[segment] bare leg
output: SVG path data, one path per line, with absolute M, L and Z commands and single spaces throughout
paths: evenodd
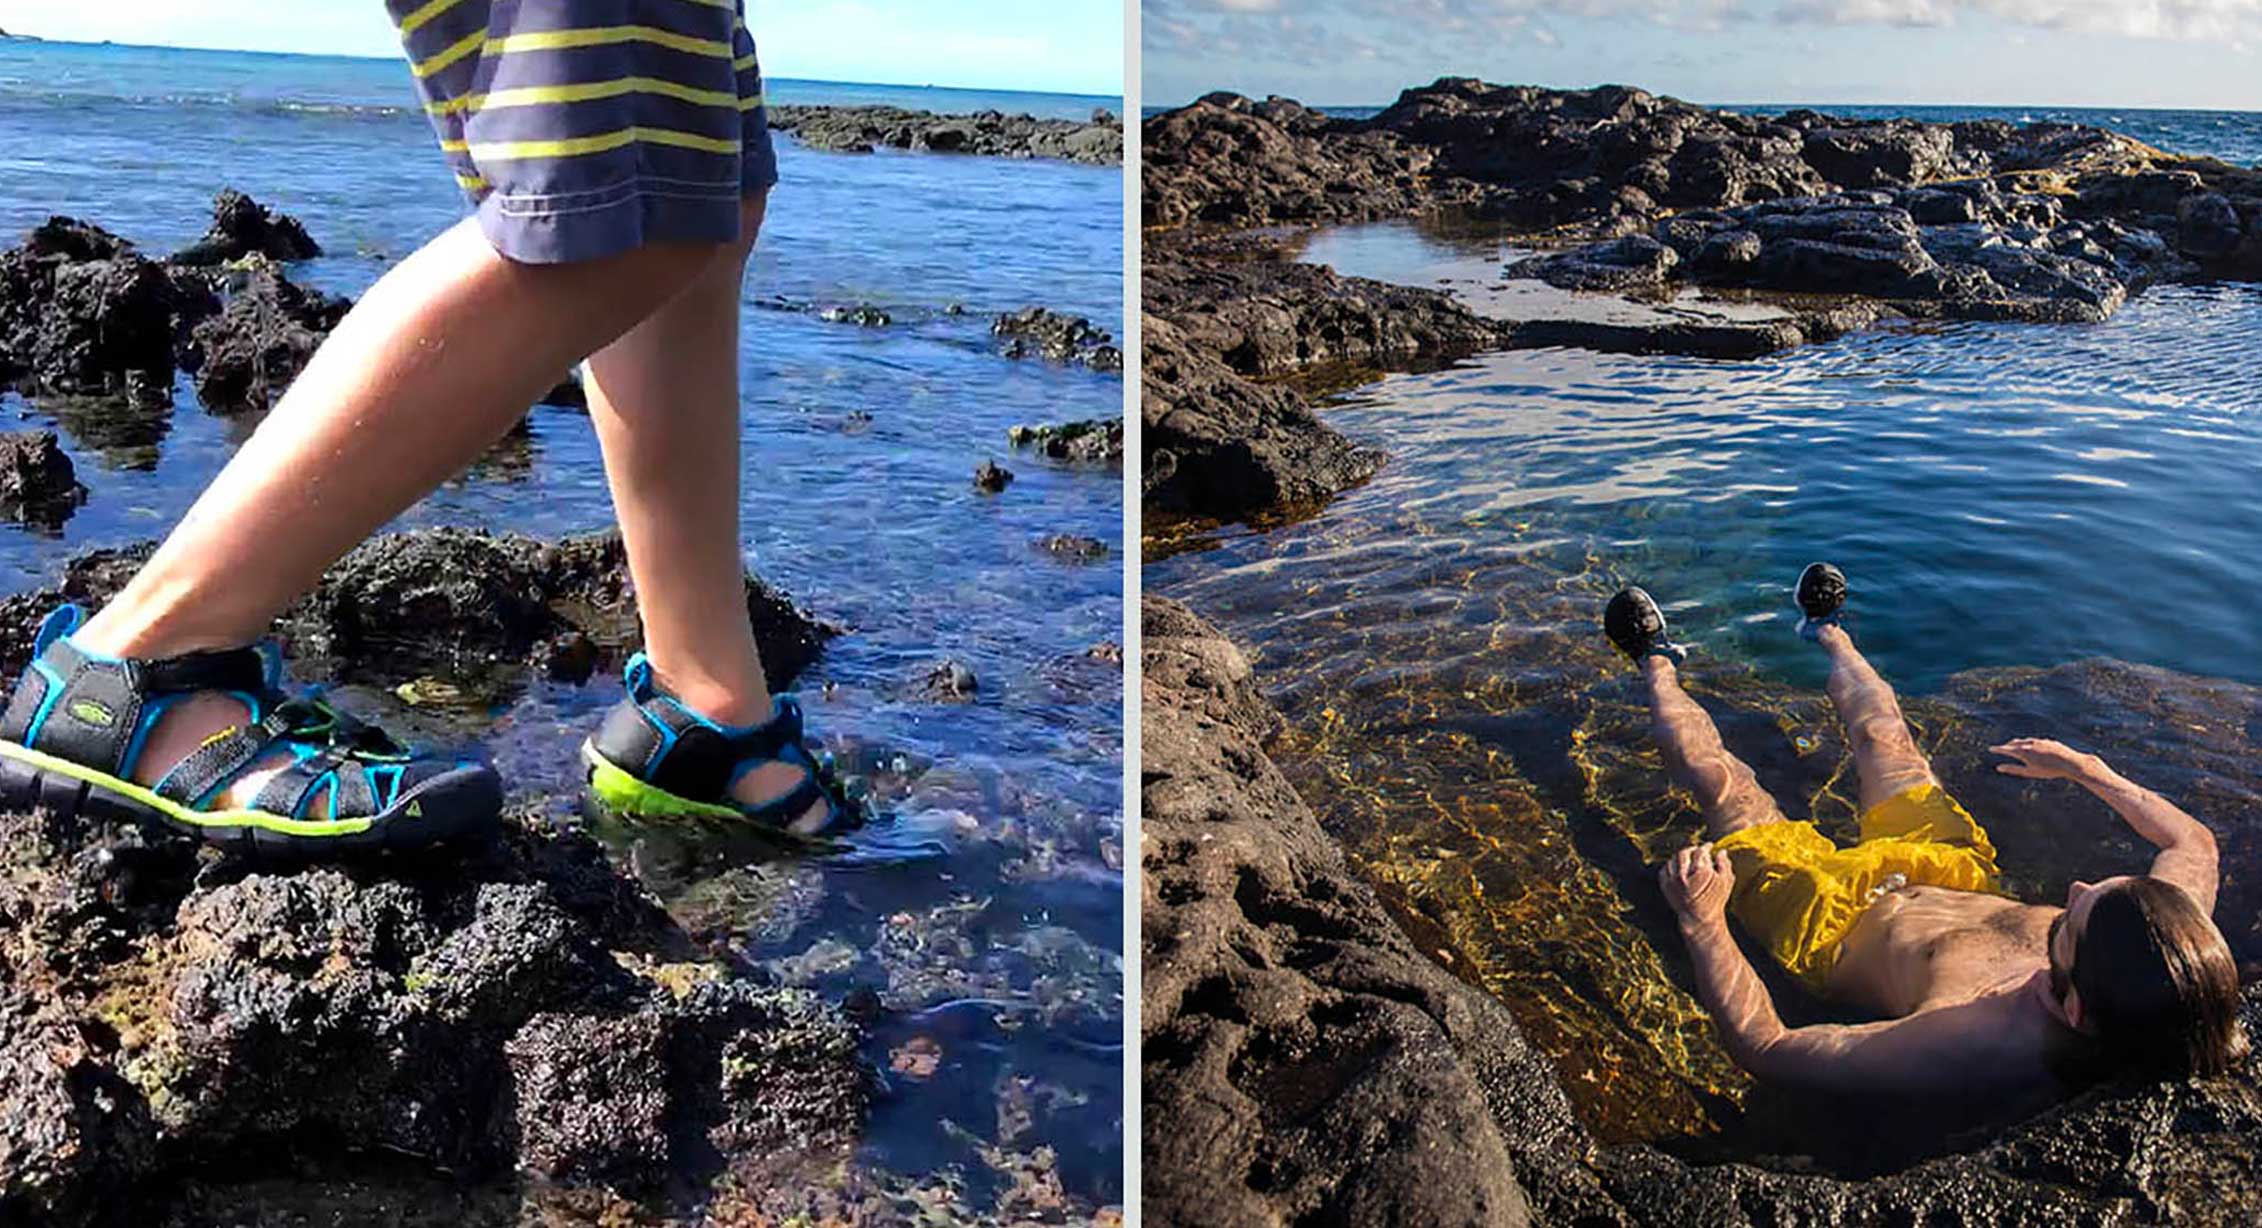
M 762 220 L 764 199 L 756 196 L 742 205 L 742 238 L 681 294 L 589 359 L 590 403 L 638 597 L 647 654 L 659 683 L 695 710 L 724 724 L 760 724 L 772 715 L 769 688 L 748 621 L 739 525 L 740 463 L 739 329 L 744 265 Z M 782 796 L 802 781 L 801 768 L 774 763 L 747 774 L 735 787 L 740 800 L 754 804 Z M 821 804 L 804 817 L 813 824 L 826 814 Z
M 570 364 L 610 341 L 678 292 L 716 257 L 713 245 L 655 245 L 603 261 L 537 267 L 505 260 L 468 221 L 444 233 L 385 275 L 338 326 L 274 410 L 124 591 L 73 637 L 83 647 L 109 655 L 151 657 L 245 644 L 263 634 L 274 617 L 339 556 L 466 464 L 494 441 Z M 179 704 L 155 729 L 135 773 L 147 783 L 209 735 L 244 720 L 242 705 L 219 695 Z M 251 796 L 260 780 L 250 776 L 229 791 L 231 799 Z
M 1928 761 L 1917 747 L 1892 689 L 1857 650 L 1849 634 L 1839 625 L 1825 625 L 1818 629 L 1818 641 L 1832 661 L 1827 690 L 1849 737 L 1857 765 L 1859 805 L 1865 812 L 1907 789 L 1937 782 Z
M 1681 689 L 1675 664 L 1662 656 L 1648 656 L 1640 663 L 1652 698 L 1653 733 L 1674 779 L 1694 794 L 1705 816 L 1709 836 L 1716 840 L 1745 828 L 1786 819 L 1775 800 L 1761 789 L 1751 768 L 1726 749 L 1710 716 Z

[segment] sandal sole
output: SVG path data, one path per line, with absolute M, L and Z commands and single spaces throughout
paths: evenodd
M 823 834 L 803 834 L 754 820 L 733 806 L 687 799 L 644 781 L 613 763 L 589 741 L 584 742 L 580 751 L 587 769 L 587 796 L 609 817 L 626 822 L 641 820 L 694 820 L 698 825 L 739 832 L 756 831 L 766 837 L 812 848 L 828 848 L 834 843 Z
M 459 768 L 418 784 L 377 816 L 341 820 L 304 819 L 247 809 L 194 811 L 139 785 L 14 743 L 0 742 L 0 808 L 48 810 L 63 817 L 154 823 L 240 854 L 301 859 L 419 848 L 492 831 L 498 824 L 502 802 L 500 784 L 492 772 L 481 768 Z

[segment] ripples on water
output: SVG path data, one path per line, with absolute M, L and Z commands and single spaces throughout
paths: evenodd
M 642 864 L 685 916 L 730 936 L 750 960 L 836 995 L 876 992 L 886 1008 L 871 1055 L 886 1072 L 890 1047 L 922 1034 L 943 1044 L 942 1068 L 926 1081 L 891 1074 L 869 1136 L 875 1160 L 904 1173 L 958 1165 L 978 1202 L 996 1182 L 975 1144 L 1057 1148 L 1070 1192 L 1100 1203 L 1121 1199 L 1121 674 L 1081 654 L 1122 634 L 1120 563 L 1067 566 L 1033 549 L 1040 535 L 1071 532 L 1121 547 L 1121 480 L 1113 473 L 1071 471 L 1006 453 L 1009 425 L 1120 414 L 1120 379 L 998 358 L 986 315 L 1039 302 L 1121 330 L 1121 175 L 1117 169 L 918 155 L 837 156 L 807 152 L 780 138 L 784 177 L 749 280 L 745 350 L 745 552 L 759 572 L 852 629 L 799 684 L 821 731 L 854 740 L 928 830 L 951 833 L 954 852 L 942 862 L 702 872 Z M 462 210 L 399 63 L 5 43 L 0 46 L 0 233 L 9 240 L 53 212 L 78 214 L 162 254 L 201 234 L 215 191 L 232 185 L 301 218 L 329 253 L 293 275 L 353 295 Z M 184 380 L 171 412 L 130 421 L 111 406 L 5 398 L 0 416 L 60 430 L 92 498 L 59 534 L 0 529 L 0 583 L 23 589 L 46 581 L 72 553 L 158 536 L 182 513 L 249 428 L 205 415 Z M 526 439 L 507 445 L 404 516 L 401 525 L 469 524 L 549 535 L 606 528 L 612 515 L 587 417 L 543 409 Z M 516 788 L 539 796 L 571 788 L 573 746 L 620 689 L 606 679 L 581 689 L 535 686 L 482 730 Z M 1118 100 L 844 87 L 778 82 L 785 101 L 885 101 L 940 109 L 988 106 L 1079 116 Z M 905 698 L 928 662 L 948 654 L 980 676 L 980 702 L 946 709 Z M 802 304 L 879 303 L 900 323 L 870 331 L 771 306 L 779 298 Z M 1001 458 L 1020 478 L 1001 498 L 976 495 L 970 473 L 985 456 Z M 873 415 L 868 431 L 840 429 L 853 410 Z
M 1323 411 L 1331 425 L 1392 455 L 1381 474 L 1307 522 L 1265 531 L 1227 530 L 1207 550 L 1149 561 L 1146 583 L 1206 611 L 1250 647 L 1292 727 L 1276 757 L 1373 878 L 1428 907 L 1561 1067 L 1574 1101 L 1606 1137 L 1676 1138 L 1733 1124 L 1749 1091 L 1681 983 L 1679 943 L 1651 885 L 1654 865 L 1696 830 L 1687 805 L 1668 798 L 1632 677 L 1598 633 L 1602 602 L 1624 582 L 1649 586 L 1696 651 L 1689 673 L 1739 753 L 1762 755 L 1761 777 L 1793 811 L 1851 824 L 1841 742 L 1818 694 L 1826 670 L 1795 634 L 1789 583 L 1815 557 L 1844 564 L 1855 586 L 1855 632 L 1879 668 L 1908 694 L 1928 745 L 1960 708 L 1925 698 L 1961 670 L 2111 657 L 2262 684 L 2262 626 L 2247 595 L 2262 506 L 2253 457 L 2262 438 L 2262 286 L 2157 288 L 2097 327 L 1895 326 L 1749 363 L 1605 355 L 1558 349 L 1485 355 L 1434 373 L 1391 377 L 1341 397 Z M 1386 224 L 1321 234 L 1304 254 L 1347 273 L 1421 285 L 1500 251 Z M 2019 839 L 2021 889 L 2060 892 L 2082 853 L 2061 834 Z M 2023 832 L 2028 815 L 1990 811 Z

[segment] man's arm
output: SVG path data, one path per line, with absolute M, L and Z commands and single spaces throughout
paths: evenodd
M 2060 743 L 2044 739 L 2017 739 L 1991 749 L 2018 761 L 1997 765 L 2000 772 L 2029 779 L 2067 779 L 2078 783 L 2105 802 L 2130 827 L 2160 850 L 2152 865 L 2150 875 L 2176 885 L 2191 895 L 2204 913 L 2213 914 L 2219 882 L 2219 857 L 2212 832 L 2195 818 L 2156 793 L 2122 777 L 2097 756 L 2076 752 Z
M 1660 872 L 1665 895 L 1678 916 L 1695 968 L 1699 996 L 1719 1027 L 1730 1056 L 1747 1071 L 1767 1082 L 1837 1090 L 1919 1092 L 1967 1086 L 1975 1075 L 1972 1063 L 1955 1059 L 1987 1050 L 2002 1026 L 1986 1006 L 1975 1004 L 1877 1023 L 1786 1028 L 1763 985 L 1728 930 L 1724 909 L 1734 881 L 1726 855 L 1704 845 L 1680 851 Z
M 1699 994 L 1721 1029 L 1732 1059 L 1765 1082 L 1829 1090 L 1910 1093 L 1949 1091 L 1988 1079 L 1969 1058 L 1988 1051 L 2002 1026 L 1999 1012 L 1982 1003 L 1970 1003 L 1898 1019 L 1855 1025 L 1783 1026 L 1759 979 L 1721 921 L 1701 928 L 1683 927 L 1696 966 Z

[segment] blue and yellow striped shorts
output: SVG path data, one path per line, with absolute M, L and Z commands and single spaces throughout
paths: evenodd
M 765 111 L 761 75 L 740 0 L 386 0 L 443 153 L 473 205 L 483 233 L 502 255 L 524 262 L 549 263 L 603 258 L 655 241 L 728 242 L 738 237 L 740 200 L 775 185 L 777 168 Z

